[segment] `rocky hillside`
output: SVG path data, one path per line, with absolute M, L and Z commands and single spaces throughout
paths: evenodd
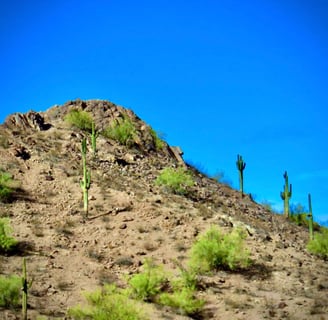
M 199 278 L 198 296 L 206 301 L 202 311 L 193 317 L 200 319 L 328 319 L 328 263 L 306 252 L 309 231 L 286 221 L 282 216 L 272 214 L 247 196 L 241 197 L 240 193 L 203 175 L 195 169 L 185 164 L 180 149 L 161 142 L 160 148 L 151 128 L 131 111 L 106 101 L 95 100 L 87 101 L 69 101 L 62 106 L 55 106 L 44 112 L 17 113 L 8 117 L 0 128 L 0 167 L 11 174 L 20 184 L 11 203 L 0 203 L 0 217 L 9 217 L 16 237 L 19 241 L 19 250 L 13 254 L 0 254 L 0 275 L 21 274 L 22 255 L 26 257 L 29 276 L 34 278 L 29 297 L 29 318 L 64 319 L 68 308 L 85 302 L 82 292 L 94 290 L 105 283 L 114 283 L 123 288 L 126 284 L 126 276 L 139 272 L 146 258 L 151 258 L 172 273 L 178 272 L 178 262 L 184 265 L 188 259 L 190 248 L 199 235 L 214 225 L 220 226 L 225 233 L 238 226 L 247 231 L 246 244 L 251 253 L 252 265 L 246 269 L 234 271 L 220 270 Z M 127 117 L 134 125 L 135 135 L 128 145 L 123 145 L 112 139 L 99 136 L 97 140 L 97 157 L 92 156 L 89 134 L 68 124 L 64 117 L 73 109 L 87 111 L 92 115 L 98 131 L 105 130 L 109 124 Z M 185 166 L 192 172 L 194 183 L 184 195 L 174 194 L 154 183 L 163 168 Z M 81 142 L 84 136 L 88 139 L 87 163 L 90 169 L 92 182 L 89 191 L 89 211 L 87 218 L 84 213 L 80 181 L 82 177 Z M 149 319 L 191 319 L 171 308 L 148 303 L 145 308 Z M 0 309 L 0 319 L 20 319 L 20 310 Z

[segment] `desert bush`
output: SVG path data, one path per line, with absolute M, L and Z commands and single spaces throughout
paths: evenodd
M 308 210 L 301 204 L 291 204 L 290 207 L 290 213 L 289 220 L 293 222 L 299 226 L 303 226 L 307 228 L 309 227 L 309 223 Z M 320 229 L 320 225 L 317 223 L 313 221 L 313 229 L 319 231 Z
M 314 239 L 309 241 L 309 242 L 307 246 L 308 251 L 323 258 L 324 259 L 328 259 L 328 228 L 321 227 L 321 232 L 316 232 L 314 235 Z
M 192 176 L 188 171 L 183 168 L 180 167 L 176 169 L 169 167 L 167 167 L 162 170 L 160 174 L 155 181 L 155 185 L 156 184 L 160 186 L 163 186 L 171 192 L 178 194 L 186 194 L 187 192 L 187 188 L 195 184 Z
M 153 139 L 155 144 L 156 150 L 161 150 L 163 149 L 165 144 L 164 142 L 159 136 L 156 131 L 152 128 L 150 128 L 150 133 Z
M 5 202 L 9 201 L 12 197 L 14 190 L 16 187 L 15 182 L 12 178 L 11 174 L 8 173 L 0 169 L 0 201 Z
M 88 112 L 80 110 L 72 109 L 65 117 L 65 121 L 70 124 L 70 125 L 85 131 L 91 132 L 93 119 L 91 115 Z
M 154 301 L 156 295 L 160 292 L 163 285 L 167 280 L 167 279 L 163 270 L 160 266 L 158 266 L 151 260 L 146 259 L 143 268 L 143 272 L 133 275 L 128 281 L 131 291 L 131 296 L 134 298 L 145 301 Z
M 22 281 L 20 277 L 13 275 L 11 276 L 6 277 L 4 276 L 0 276 L 0 307 L 9 308 L 14 308 L 20 306 L 20 304 Z
M 126 146 L 130 146 L 134 143 L 137 133 L 136 129 L 133 123 L 129 117 L 125 116 L 123 119 L 119 120 L 114 120 L 109 127 L 108 127 L 101 133 L 107 138 L 112 139 L 117 141 L 121 144 Z
M 103 289 L 86 294 L 88 305 L 83 307 L 79 305 L 68 310 L 68 315 L 74 319 L 89 320 L 87 319 L 100 320 L 143 320 L 148 319 L 137 303 L 129 298 L 123 291 L 118 289 L 115 285 L 105 285 Z
M 9 142 L 8 138 L 3 135 L 0 135 L 0 146 L 4 148 L 4 149 L 8 149 L 9 147 Z
M 193 245 L 191 249 L 190 264 L 190 268 L 200 273 L 210 271 L 221 267 L 233 270 L 233 269 L 246 267 L 250 264 L 249 255 L 249 251 L 244 247 L 245 232 L 240 229 L 233 229 L 229 234 L 223 234 L 217 226 L 213 226 L 205 233 L 201 235 Z
M 10 222 L 8 218 L 0 218 L 0 252 L 8 252 L 14 249 L 18 242 L 15 238 L 11 236 L 13 230 L 12 229 L 10 225 Z
M 215 180 L 220 183 L 230 187 L 233 188 L 233 184 L 231 180 L 227 177 L 226 176 L 225 172 L 221 170 L 217 172 L 211 177 Z
M 160 295 L 158 301 L 160 304 L 169 306 L 177 309 L 178 313 L 185 315 L 192 315 L 200 311 L 204 305 L 205 301 L 195 298 L 195 291 L 190 288 L 184 287 L 177 290 L 175 290 L 171 293 L 165 292 Z

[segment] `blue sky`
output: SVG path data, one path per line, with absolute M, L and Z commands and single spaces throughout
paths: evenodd
M 257 201 L 268 201 L 279 210 L 283 207 L 280 196 L 283 186 L 283 174 L 286 169 L 293 187 L 292 203 L 301 203 L 307 206 L 307 195 L 311 192 L 315 219 L 328 221 L 328 164 L 327 160 L 328 54 L 328 2 L 324 0 L 259 0 L 147 1 L 97 1 L 67 0 L 63 1 L 13 0 L 2 3 L 0 13 L 1 123 L 10 112 L 43 111 L 56 104 L 62 104 L 71 99 L 105 99 L 129 108 L 158 131 L 163 132 L 170 145 L 179 145 L 185 152 L 185 159 L 203 168 L 211 175 L 223 170 L 226 177 L 238 188 L 238 177 L 235 163 L 237 154 L 241 154 L 247 164 L 244 174 L 246 191 L 255 195 Z

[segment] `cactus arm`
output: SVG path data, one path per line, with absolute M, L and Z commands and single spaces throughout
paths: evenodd
M 308 215 L 309 221 L 309 230 L 310 240 L 313 240 L 314 239 L 313 226 L 313 216 L 312 209 L 311 194 L 308 194 L 309 211 Z

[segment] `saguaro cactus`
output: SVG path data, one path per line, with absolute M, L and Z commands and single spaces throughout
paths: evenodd
M 87 170 L 86 165 L 86 152 L 87 154 L 86 140 L 84 137 L 81 144 L 82 157 L 83 171 L 83 180 L 80 181 L 80 185 L 82 189 L 83 193 L 84 209 L 86 216 L 88 215 L 88 190 L 90 189 L 91 181 L 91 175 L 89 170 Z
M 309 224 L 309 230 L 310 240 L 313 240 L 314 239 L 313 226 L 313 218 L 312 209 L 311 194 L 308 194 L 309 214 L 308 212 Z
M 22 318 L 23 320 L 27 320 L 27 307 L 28 291 L 29 289 L 32 285 L 33 280 L 32 280 L 28 282 L 27 277 L 26 264 L 26 260 L 27 259 L 23 258 L 23 263 L 22 282 Z
M 243 172 L 246 166 L 246 164 L 243 160 L 241 155 L 238 154 L 237 156 L 237 160 L 236 165 L 239 172 L 239 181 L 240 191 L 243 198 L 244 193 L 243 192 Z
M 285 218 L 289 218 L 290 211 L 289 208 L 289 200 L 292 196 L 292 185 L 291 183 L 289 187 L 288 184 L 288 175 L 286 170 L 283 176 L 285 180 L 284 191 L 283 190 L 280 194 L 283 201 L 284 199 L 284 215 L 287 217 Z
M 96 131 L 95 127 L 95 123 L 93 120 L 92 124 L 91 141 L 92 148 L 93 152 L 93 156 L 96 157 L 97 152 L 97 148 L 96 141 L 99 135 L 99 133 L 100 132 Z

